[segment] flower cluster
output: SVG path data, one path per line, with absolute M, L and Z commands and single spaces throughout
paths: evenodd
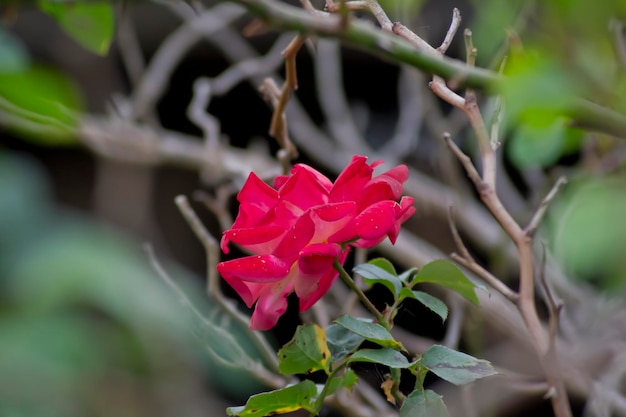
M 224 232 L 220 247 L 227 254 L 230 241 L 237 244 L 254 255 L 220 263 L 217 267 L 219 273 L 242 298 L 249 308 L 257 302 L 250 325 L 251 329 L 266 330 L 272 328 L 287 308 L 287 296 L 295 291 L 300 301 L 300 311 L 307 310 L 326 293 L 338 275 L 334 267 L 335 260 L 343 264 L 351 247 L 368 248 L 380 243 L 387 235 L 394 244 L 402 223 L 414 213 L 413 198 L 402 195 L 404 182 L 408 179 L 408 167 L 401 165 L 372 178 L 374 169 L 383 161 L 367 164 L 365 156 L 355 156 L 334 183 L 325 176 L 307 165 L 298 164 L 291 171 L 291 175 L 275 177 L 273 188 L 251 173 L 238 196 L 240 206 L 238 215 L 231 229 Z

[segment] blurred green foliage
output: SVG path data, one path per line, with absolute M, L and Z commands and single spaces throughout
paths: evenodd
M 62 2 L 47 0 L 39 0 L 38 4 L 41 10 L 49 14 L 55 18 L 60 26 L 77 42 L 90 51 L 99 55 L 107 55 L 115 32 L 115 22 L 112 4 L 106 1 L 78 2 Z
M 571 184 L 553 207 L 549 230 L 550 241 L 556 255 L 563 263 L 572 276 L 588 281 L 603 290 L 619 294 L 626 290 L 626 223 L 623 218 L 626 211 L 626 179 L 622 174 L 611 178 L 579 180 Z
M 23 138 L 41 145 L 53 146 L 75 144 L 77 140 L 74 133 L 78 123 L 78 117 L 83 108 L 82 96 L 75 83 L 59 71 L 53 68 L 32 62 L 29 53 L 17 38 L 0 28 L 0 109 L 9 117 L 21 120 L 21 123 L 6 125 L 9 129 Z
M 215 343 L 215 335 L 200 332 L 201 342 L 191 336 L 199 332 L 175 295 L 161 281 L 149 265 L 147 256 L 137 245 L 75 213 L 60 210 L 51 203 L 45 177 L 39 168 L 29 160 L 0 152 L 0 317 L 0 415 L 21 417 L 126 416 L 164 416 L 162 409 L 181 407 L 189 393 L 200 391 L 207 377 L 207 364 L 212 379 L 219 380 L 222 391 L 242 398 L 259 389 L 259 385 L 245 369 L 235 370 L 221 368 L 202 354 L 203 343 Z M 208 316 L 213 312 L 200 285 L 192 285 L 189 274 L 170 264 L 170 270 L 201 311 Z M 223 323 L 252 356 L 255 352 L 242 329 Z

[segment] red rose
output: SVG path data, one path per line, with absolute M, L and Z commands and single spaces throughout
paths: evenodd
M 238 196 L 240 207 L 238 215 L 231 229 L 224 232 L 221 242 L 223 253 L 228 253 L 228 242 L 234 242 L 254 255 L 217 264 L 217 270 L 242 298 L 249 308 L 257 302 L 250 324 L 251 329 L 264 330 L 272 328 L 287 308 L 287 296 L 295 291 L 300 300 L 300 311 L 305 311 L 324 295 L 338 275 L 333 265 L 336 258 L 343 265 L 351 246 L 368 248 L 380 243 L 387 235 L 394 244 L 401 224 L 414 213 L 413 198 L 402 195 L 402 184 L 408 179 L 408 168 L 403 164 L 373 178 L 373 169 L 383 161 L 366 164 L 366 157 L 354 156 L 351 162 L 338 177 L 334 184 L 326 177 L 308 165 L 298 164 L 291 171 L 291 175 L 275 177 L 273 188 L 251 173 Z

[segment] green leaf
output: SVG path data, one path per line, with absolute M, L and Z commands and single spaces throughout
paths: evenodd
M 381 325 L 355 318 L 348 315 L 344 315 L 334 321 L 338 324 L 360 336 L 367 340 L 378 344 L 384 347 L 388 347 L 396 350 L 400 349 L 404 350 L 403 346 L 398 341 L 394 340 L 392 335 Z
M 481 378 L 497 374 L 490 363 L 485 360 L 477 359 L 464 353 L 456 351 L 440 345 L 432 345 L 423 355 L 420 364 L 441 378 L 456 385 L 461 385 L 469 383 Z
M 412 268 L 408 270 L 399 275 L 398 278 L 404 283 L 410 282 L 414 275 L 418 272 L 418 268 Z
M 380 257 L 382 258 L 375 258 L 369 261 L 368 264 L 373 265 L 379 268 L 384 270 L 393 276 L 397 276 L 397 273 L 393 265 L 388 259 L 384 258 Z
M 111 3 L 103 1 L 95 2 L 75 2 L 64 4 L 52 1 L 39 0 L 39 5 L 41 10 L 49 14 L 55 18 L 60 26 L 77 42 L 90 51 L 102 56 L 107 54 L 114 35 L 114 15 Z
M 400 411 L 399 417 L 448 417 L 449 415 L 446 407 L 441 396 L 430 390 L 423 391 L 417 390 L 408 395 L 401 408 Z
M 9 105 L 0 104 L 0 110 L 13 115 L 44 126 L 49 126 L 59 131 L 57 135 L 42 134 L 24 130 L 18 130 L 19 134 L 40 144 L 51 145 L 63 145 L 75 143 L 77 139 L 73 133 L 78 123 L 75 114 L 82 108 L 80 95 L 76 86 L 62 74 L 54 70 L 38 66 L 34 66 L 25 71 L 6 73 L 0 73 L 0 95 Z
M 429 309 L 439 316 L 444 321 L 447 319 L 448 309 L 445 303 L 436 297 L 424 292 L 420 291 L 412 291 L 407 288 L 403 288 L 400 294 L 402 298 L 411 298 L 415 299 L 420 302 Z
M 475 293 L 476 285 L 469 280 L 457 266 L 450 262 L 445 260 L 436 260 L 425 265 L 421 268 L 411 284 L 423 283 L 427 282 L 437 284 L 448 288 L 455 291 L 476 305 L 479 305 L 479 300 Z
M 323 329 L 315 324 L 299 325 L 293 339 L 278 351 L 279 365 L 279 371 L 285 375 L 308 373 L 320 370 L 325 370 L 328 374 L 328 361 L 331 355 L 326 340 L 326 335 Z
M 349 362 L 365 362 L 382 364 L 392 368 L 408 368 L 411 364 L 403 354 L 395 350 L 387 348 L 381 349 L 362 349 L 355 352 L 350 358 Z
M 331 353 L 331 358 L 334 363 L 344 358 L 350 353 L 360 346 L 365 339 L 344 327 L 337 324 L 331 324 L 326 329 L 327 344 Z
M 390 262 L 383 258 L 379 258 L 369 262 L 369 263 L 356 266 L 352 271 L 362 276 L 364 281 L 371 286 L 377 283 L 383 285 L 397 298 L 402 287 L 402 283 L 397 276 Z
M 356 373 L 352 369 L 347 369 L 343 375 L 334 377 L 329 383 L 329 388 L 326 395 L 331 395 L 337 391 L 342 388 L 347 388 L 351 390 L 358 380 Z
M 262 417 L 274 414 L 283 414 L 302 409 L 309 411 L 313 411 L 315 400 L 318 394 L 318 388 L 311 380 L 306 380 L 299 383 L 277 390 L 254 395 L 249 398 L 245 406 L 227 408 L 227 413 L 229 416 L 252 417 Z

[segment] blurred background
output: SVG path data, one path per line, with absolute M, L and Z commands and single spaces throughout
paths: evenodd
M 176 416 L 225 415 L 225 410 L 264 388 L 243 369 L 234 369 L 218 359 L 233 346 L 216 344 L 216 328 L 225 329 L 253 357 L 258 357 L 245 329 L 229 319 L 205 296 L 206 253 L 173 202 L 177 195 L 186 195 L 209 230 L 218 238 L 236 209 L 234 195 L 251 169 L 267 179 L 280 172 L 276 143 L 268 134 L 272 110 L 257 90 L 264 78 L 272 77 L 280 87 L 284 70 L 280 52 L 294 36 L 266 30 L 240 7 L 227 2 L 174 1 L 94 3 L 70 2 L 13 2 L 0 0 L 0 416 Z M 577 415 L 626 415 L 626 325 L 623 297 L 626 280 L 626 184 L 624 180 L 625 136 L 574 125 L 561 114 L 575 95 L 626 113 L 626 5 L 616 0 L 591 5 L 585 1 L 465 1 L 381 0 L 392 21 L 401 21 L 436 47 L 446 34 L 454 6 L 458 7 L 479 51 L 477 65 L 497 70 L 505 60 L 508 79 L 501 92 L 505 111 L 494 96 L 480 97 L 486 120 L 495 120 L 502 110 L 499 190 L 506 207 L 524 224 L 560 174 L 570 181 L 552 207 L 542 231 L 557 294 L 566 302 L 562 339 L 571 345 L 566 361 L 577 366 L 571 388 Z M 429 75 L 339 43 L 312 37 L 297 56 L 299 87 L 286 112 L 290 133 L 300 152 L 298 162 L 307 162 L 334 178 L 355 152 L 411 166 L 412 176 L 406 192 L 417 198 L 418 214 L 408 223 L 403 250 L 380 249 L 403 269 L 455 250 L 445 215 L 448 205 L 455 204 L 460 230 L 478 259 L 511 285 L 516 285 L 516 265 L 506 237 L 481 207 L 466 177 L 439 139 L 446 130 L 469 155 L 477 156 L 473 135 L 463 114 L 438 101 L 428 90 Z M 449 343 L 519 373 L 535 366 L 513 331 L 491 319 L 498 310 L 475 311 L 447 298 L 459 312 L 457 337 Z M 476 394 L 476 415 L 552 415 L 538 393 L 522 394 L 514 390 L 488 400 L 489 386 Z M 414 304 L 397 321 L 414 340 L 442 340 L 452 328 Z M 295 303 L 269 337 L 276 346 L 289 340 L 300 320 Z M 192 309 L 158 276 L 145 245 L 192 302 Z M 463 36 L 458 34 L 447 55 L 465 60 Z M 382 375 L 376 369 L 366 376 L 377 386 Z M 380 306 L 386 301 L 371 291 Z

